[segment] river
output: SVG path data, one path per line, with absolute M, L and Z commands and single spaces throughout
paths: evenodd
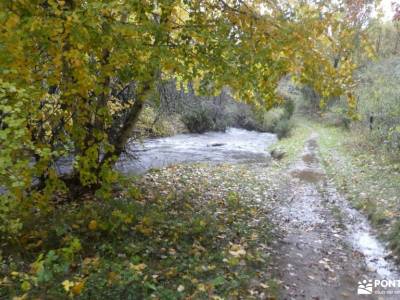
M 229 128 L 224 132 L 209 132 L 202 134 L 179 134 L 174 136 L 161 138 L 147 139 L 142 142 L 132 142 L 127 145 L 127 154 L 123 155 L 117 164 L 117 169 L 126 174 L 141 174 L 152 168 L 161 168 L 170 165 L 180 163 L 206 162 L 215 163 L 239 163 L 261 161 L 269 158 L 268 147 L 276 142 L 277 138 L 275 134 L 258 132 L 235 128 Z

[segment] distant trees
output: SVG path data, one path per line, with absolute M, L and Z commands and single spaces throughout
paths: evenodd
M 358 113 L 360 114 L 361 124 L 364 129 L 370 129 L 368 133 L 368 138 L 376 145 L 383 146 L 389 151 L 395 153 L 398 157 L 400 148 L 400 109 L 399 100 L 400 98 L 398 86 L 400 85 L 400 57 L 392 57 L 386 58 L 369 65 L 362 69 L 358 75 L 359 85 L 356 90 L 356 94 L 359 99 Z
M 400 4 L 392 1 L 392 9 L 394 13 L 392 20 L 387 21 L 383 21 L 379 19 L 373 19 L 370 25 L 367 29 L 367 33 L 370 39 L 373 44 L 374 50 L 378 58 L 387 58 L 391 56 L 395 56 L 400 54 Z
M 369 29 L 368 33 L 372 42 L 373 42 L 374 50 L 378 58 L 386 58 L 400 54 L 400 21 L 381 23 L 379 21 L 375 21 Z

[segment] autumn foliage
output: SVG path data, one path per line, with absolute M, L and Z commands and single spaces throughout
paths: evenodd
M 352 75 L 355 65 L 351 56 L 354 34 L 352 26 L 343 21 L 344 16 L 334 7 L 301 3 L 297 5 L 259 1 L 179 1 L 175 0 L 157 1 L 1 1 L 0 59 L 1 67 L 1 151 L 0 178 L 6 189 L 6 197 L 18 200 L 34 195 L 35 199 L 46 198 L 58 191 L 67 191 L 74 197 L 86 187 L 91 190 L 96 189 L 105 195 L 110 182 L 117 178 L 111 167 L 123 150 L 141 111 L 144 102 L 160 80 L 176 78 L 178 82 L 191 80 L 197 92 L 216 93 L 225 85 L 230 86 L 238 99 L 260 106 L 271 107 L 280 100 L 275 93 L 278 81 L 286 74 L 293 74 L 303 83 L 311 84 L 325 98 L 349 92 L 349 104 L 354 107 L 354 99 L 351 95 Z M 57 166 L 61 158 L 71 161 L 73 171 L 63 175 Z M 134 88 L 134 95 L 128 98 L 122 96 L 128 87 Z M 341 62 L 332 64 L 333 56 Z

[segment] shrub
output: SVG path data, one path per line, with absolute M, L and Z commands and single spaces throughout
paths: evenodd
M 369 140 L 376 144 L 383 145 L 390 152 L 397 156 L 400 146 L 398 139 L 398 129 L 400 125 L 400 111 L 398 87 L 400 83 L 400 60 L 397 56 L 391 58 L 382 60 L 378 62 L 371 63 L 359 71 L 358 78 L 360 83 L 356 90 L 359 102 L 358 105 L 358 112 L 361 118 L 360 125 L 363 125 L 365 133 Z
M 189 132 L 196 133 L 203 133 L 207 131 L 211 131 L 214 127 L 214 123 L 212 119 L 205 109 L 200 109 L 186 113 L 182 116 L 182 120 L 185 125 L 189 131 Z
M 284 116 L 284 110 L 281 108 L 274 108 L 268 111 L 264 111 L 258 114 L 257 115 L 257 120 L 261 127 L 263 131 L 271 132 L 275 132 L 275 128 L 277 124 Z
M 274 131 L 277 135 L 279 139 L 285 138 L 289 136 L 290 131 L 292 127 L 292 124 L 290 120 L 286 119 L 282 119 L 280 120 L 279 120 L 274 130 Z
M 284 112 L 285 116 L 283 116 L 287 119 L 289 119 L 293 116 L 295 109 L 295 104 L 293 100 L 286 97 L 284 107 Z
M 227 126 L 224 114 L 218 110 L 218 108 L 211 105 L 201 105 L 201 106 L 184 114 L 182 117 L 182 121 L 190 132 L 195 133 L 203 133 L 207 131 L 225 131 Z
M 243 111 L 243 113 L 239 113 L 234 116 L 234 121 L 233 126 L 246 129 L 247 130 L 262 130 L 261 126 L 257 122 L 251 114 L 246 111 Z
M 335 106 L 329 109 L 330 110 L 323 115 L 323 119 L 328 125 L 345 128 L 345 129 L 349 129 L 352 120 L 351 119 L 346 108 L 344 108 L 345 103 L 340 106 Z
M 276 133 L 279 139 L 285 138 L 289 135 L 290 131 L 293 127 L 290 118 L 293 114 L 295 109 L 294 102 L 290 100 L 286 102 L 285 107 L 274 108 L 268 111 L 263 112 L 263 113 L 258 115 L 258 119 L 261 127 L 263 131 L 271 132 Z

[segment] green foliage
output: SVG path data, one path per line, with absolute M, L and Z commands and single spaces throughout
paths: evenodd
M 358 111 L 360 115 L 361 122 L 360 126 L 364 127 L 365 131 L 365 136 L 373 143 L 383 146 L 388 150 L 397 156 L 400 148 L 400 135 L 399 131 L 400 121 L 400 111 L 398 89 L 400 82 L 400 75 L 399 71 L 400 61 L 398 58 L 391 58 L 376 63 L 372 63 L 359 72 L 360 85 L 357 89 L 357 94 L 359 98 L 359 104 Z
M 268 132 L 274 132 L 277 124 L 282 118 L 284 118 L 285 113 L 283 109 L 279 107 L 280 108 L 274 108 L 270 110 L 266 111 L 261 111 L 257 113 L 257 119 L 263 129 Z
M 377 57 L 382 58 L 388 58 L 392 56 L 398 56 L 400 53 L 400 24 L 399 20 L 392 22 L 381 22 L 378 20 L 373 20 L 367 30 L 367 33 L 374 46 L 374 51 Z
M 257 113 L 257 118 L 260 125 L 259 127 L 264 131 L 276 133 L 279 139 L 284 138 L 288 136 L 294 124 L 291 121 L 291 117 L 293 116 L 295 109 L 295 105 L 293 99 L 286 99 L 282 107 L 278 107 L 267 111 Z
M 335 103 L 328 108 L 325 112 L 321 114 L 321 120 L 326 124 L 331 126 L 340 127 L 349 131 L 351 123 L 356 121 L 357 120 L 352 120 L 349 116 L 348 112 L 342 102 L 338 101 L 340 102 Z
M 10 238 L 18 232 L 22 225 L 20 219 L 15 216 L 15 212 L 21 208 L 21 202 L 24 196 L 24 191 L 31 186 L 34 175 L 42 172 L 45 166 L 39 165 L 31 166 L 30 163 L 33 155 L 47 160 L 51 154 L 48 148 L 44 145 L 40 148 L 35 148 L 30 138 L 30 129 L 27 125 L 27 118 L 36 118 L 35 111 L 31 112 L 31 105 L 30 101 L 29 90 L 17 89 L 14 84 L 6 82 L 0 79 L 0 183 L 0 241 L 6 239 Z
M 284 118 L 290 120 L 293 115 L 295 111 L 295 104 L 293 99 L 287 98 L 289 99 L 285 99 L 284 106 L 285 115 Z

